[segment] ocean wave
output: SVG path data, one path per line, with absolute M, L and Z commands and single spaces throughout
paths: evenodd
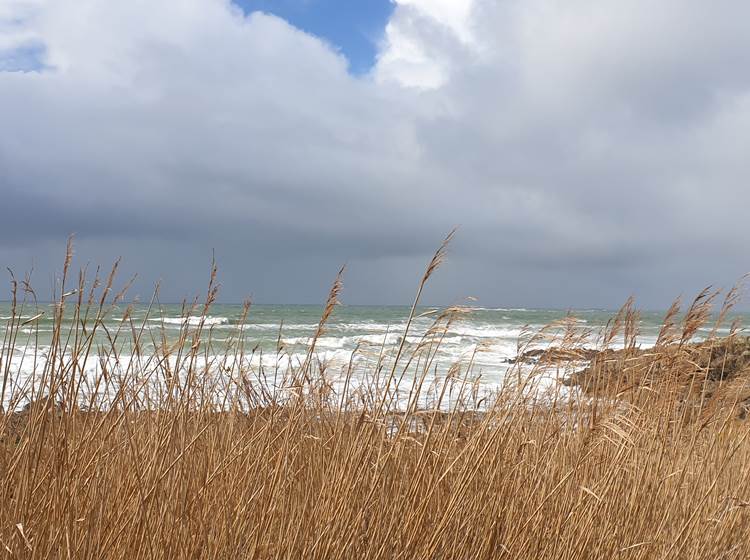
M 157 354 L 92 356 L 74 358 L 67 354 L 61 359 L 69 364 L 77 360 L 76 370 L 82 374 L 84 393 L 81 402 L 85 404 L 89 390 L 94 392 L 95 402 L 108 406 L 117 399 L 119 383 L 124 381 L 143 392 L 153 386 L 155 393 L 159 394 L 162 376 L 160 372 L 169 371 L 171 375 L 186 375 L 188 365 L 192 370 L 211 378 L 216 390 L 212 397 L 219 398 L 224 390 L 227 394 L 236 394 L 236 385 L 244 379 L 272 384 L 269 389 L 289 390 L 287 374 L 305 362 L 308 357 L 307 351 L 299 351 L 287 354 L 257 353 L 241 355 L 199 355 L 194 359 L 178 361 L 174 354 L 166 358 Z M 509 367 L 502 359 L 510 350 L 510 346 L 499 344 L 473 354 L 477 347 L 476 343 L 464 346 L 454 346 L 439 354 L 426 379 L 426 385 L 446 382 L 445 374 L 454 363 L 463 363 L 460 376 L 467 375 L 466 368 L 473 356 L 473 368 L 469 374 L 472 379 L 481 375 L 483 389 L 488 389 L 501 382 Z M 372 366 L 380 358 L 372 353 L 354 352 L 354 348 L 319 348 L 313 358 L 319 362 L 338 392 L 344 390 L 339 381 L 347 377 L 350 389 L 359 385 L 366 387 L 372 382 L 375 371 Z M 47 351 L 40 347 L 27 349 L 26 356 L 13 355 L 10 360 L 11 383 L 3 404 L 7 410 L 13 397 L 13 406 L 21 406 L 31 387 L 47 366 Z M 406 387 L 421 372 L 413 361 L 404 378 Z M 105 371 L 107 375 L 105 384 L 98 383 Z M 391 354 L 384 357 L 386 361 L 393 358 Z M 353 368 L 349 377 L 350 363 Z M 404 366 L 409 360 L 402 360 Z
M 259 330 L 274 331 L 278 332 L 281 327 L 282 333 L 286 330 L 313 330 L 318 327 L 318 323 L 278 323 L 245 323 L 241 325 L 237 325 L 249 330 Z
M 486 325 L 482 326 L 454 325 L 448 330 L 451 334 L 481 338 L 502 338 L 517 339 L 522 333 L 521 328 L 513 328 L 493 326 Z
M 204 317 L 196 316 L 190 316 L 188 317 L 174 317 L 150 318 L 149 321 L 163 323 L 169 325 L 182 325 L 197 326 L 202 323 L 207 326 L 214 325 L 223 325 L 229 323 L 229 319 L 225 317 L 214 317 L 208 316 Z
M 348 347 L 353 348 L 358 344 L 365 343 L 371 345 L 384 345 L 389 346 L 399 344 L 402 338 L 398 333 L 391 333 L 387 334 L 378 334 L 354 336 L 339 336 L 341 337 L 327 336 L 321 337 L 316 340 L 316 348 L 341 348 Z M 312 337 L 282 337 L 282 341 L 287 344 L 300 344 L 309 345 L 312 341 Z M 415 344 L 422 341 L 422 336 L 406 336 L 406 343 Z

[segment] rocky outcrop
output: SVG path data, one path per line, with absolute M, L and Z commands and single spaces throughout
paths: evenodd
M 562 382 L 567 386 L 581 386 L 587 392 L 614 386 L 625 387 L 629 382 L 655 380 L 666 371 L 676 372 L 683 376 L 688 375 L 701 374 L 711 383 L 733 379 L 739 375 L 750 374 L 750 337 L 732 337 L 684 345 L 671 345 L 645 349 L 607 350 L 594 353 L 590 360 L 590 365 L 577 372 Z
M 596 353 L 592 358 L 589 365 L 573 374 L 563 381 L 565 385 L 578 388 L 587 395 L 630 400 L 643 388 L 659 391 L 669 384 L 670 390 L 678 390 L 680 401 L 700 408 L 701 414 L 708 409 L 732 409 L 732 413 L 739 419 L 750 418 L 750 337 L 735 336 L 727 338 L 714 339 L 699 343 L 667 345 L 645 349 L 608 350 Z
M 507 359 L 505 363 L 516 364 L 514 363 L 529 364 L 535 364 L 554 363 L 562 361 L 589 361 L 594 359 L 601 352 L 597 350 L 588 348 L 569 349 L 552 347 L 545 349 L 533 349 L 525 351 L 516 357 Z

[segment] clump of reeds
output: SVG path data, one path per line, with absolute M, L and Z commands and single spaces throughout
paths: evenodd
M 342 382 L 334 387 L 323 363 L 315 357 L 315 343 L 340 296 L 341 278 L 337 277 L 305 361 L 282 368 L 284 350 L 280 335 L 275 365 L 258 367 L 240 324 L 232 340 L 216 345 L 205 319 L 216 296 L 215 268 L 205 300 L 184 305 L 184 315 L 202 318 L 185 322 L 175 343 L 135 320 L 127 307 L 115 330 L 104 322 L 125 294 L 113 291 L 116 269 L 102 281 L 88 282 L 83 272 L 70 288 L 70 246 L 55 301 L 53 342 L 43 352 L 34 349 L 34 324 L 40 309 L 29 281 L 12 282 L 12 316 L 5 325 L 0 353 L 4 410 L 0 420 L 0 552 L 11 558 L 746 558 L 750 552 L 750 427 L 742 417 L 747 376 L 741 361 L 731 376 L 725 375 L 729 344 L 742 343 L 735 329 L 729 342 L 712 336 L 698 346 L 691 342 L 699 327 L 708 321 L 712 292 L 703 293 L 680 321 L 677 304 L 668 314 L 655 348 L 638 348 L 638 316 L 630 301 L 599 337 L 600 347 L 585 384 L 543 386 L 540 379 L 567 378 L 580 368 L 590 336 L 572 318 L 528 336 L 519 347 L 519 355 L 539 342 L 552 343 L 535 365 L 518 363 L 493 395 L 479 395 L 470 357 L 447 368 L 443 379 L 428 382 L 444 335 L 465 309 L 452 307 L 438 314 L 419 344 L 406 348 L 406 332 L 395 348 L 376 348 L 365 372 L 350 363 Z M 419 286 L 407 327 L 415 316 L 422 288 L 444 257 L 447 240 L 432 259 Z M 159 316 L 158 293 L 149 304 L 150 317 Z M 616 339 L 623 341 L 620 353 L 605 349 Z M 23 360 L 31 374 L 21 379 L 19 365 Z M 736 293 L 731 292 L 725 307 L 734 305 Z

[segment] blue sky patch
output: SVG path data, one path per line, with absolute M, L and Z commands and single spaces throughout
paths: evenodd
M 389 0 L 233 0 L 247 14 L 257 10 L 273 14 L 284 19 L 294 26 L 306 32 L 322 38 L 341 50 L 349 61 L 350 72 L 355 75 L 361 75 L 370 70 L 375 62 L 378 41 L 382 38 L 385 26 L 394 8 L 394 4 Z
M 45 66 L 43 61 L 46 51 L 45 45 L 39 43 L 31 43 L 9 50 L 0 50 L 0 72 L 5 71 L 18 71 L 25 72 L 42 70 Z

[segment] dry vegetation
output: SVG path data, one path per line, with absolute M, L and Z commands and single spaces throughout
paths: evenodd
M 534 387 L 541 368 L 569 371 L 571 358 L 583 351 L 583 338 L 570 326 L 533 368 L 516 367 L 506 387 L 481 403 L 473 397 L 467 368 L 451 368 L 448 381 L 467 398 L 447 411 L 440 390 L 427 408 L 417 399 L 441 336 L 461 309 L 445 310 L 417 348 L 384 349 L 370 388 L 348 384 L 334 392 L 311 345 L 307 360 L 282 377 L 283 392 L 270 386 L 268 372 L 248 371 L 236 358 L 246 352 L 241 332 L 226 351 L 231 360 L 218 383 L 200 359 L 210 346 L 210 330 L 202 323 L 184 326 L 179 344 L 156 341 L 156 356 L 140 356 L 146 330 L 125 315 L 118 330 L 104 333 L 109 345 L 94 344 L 112 304 L 123 296 L 112 291 L 112 280 L 87 284 L 82 274 L 74 290 L 69 287 L 69 258 L 57 302 L 57 326 L 47 360 L 39 365 L 32 394 L 15 393 L 0 420 L 0 551 L 8 557 L 51 558 L 744 558 L 750 556 L 750 426 L 744 422 L 747 341 L 733 330 L 729 338 L 692 343 L 697 327 L 707 322 L 714 295 L 703 293 L 682 317 L 670 310 L 658 346 L 645 352 L 637 347 L 637 315 L 629 303 L 601 336 L 601 348 L 624 336 L 625 350 L 598 354 L 590 368 L 542 400 Z M 14 373 L 10 357 L 34 319 L 22 319 L 34 299 L 30 286 L 21 281 L 14 289 L 14 311 L 5 328 L 0 366 L 3 372 L 3 396 L 7 403 Z M 116 373 L 103 362 L 96 379 L 88 379 L 78 364 L 91 354 L 121 360 L 125 348 L 135 357 Z M 321 335 L 341 288 L 337 279 L 318 330 Z M 215 296 L 214 283 L 197 312 L 205 316 Z M 442 246 L 421 282 L 419 291 L 443 258 Z M 726 299 L 720 321 L 736 299 L 733 291 Z M 395 400 L 392 389 L 399 384 L 407 399 Z M 75 317 L 63 329 L 63 312 Z M 107 393 L 106 405 L 94 398 Z

